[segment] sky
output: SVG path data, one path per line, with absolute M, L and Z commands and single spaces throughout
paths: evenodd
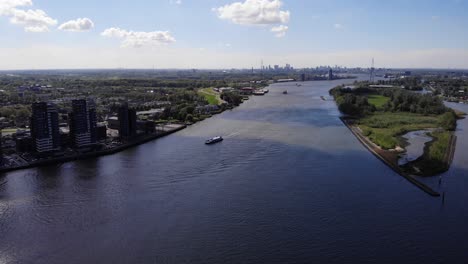
M 265 65 L 284 65 L 288 63 L 297 68 L 312 67 L 323 65 L 354 67 L 369 67 L 374 57 L 376 67 L 389 68 L 459 68 L 468 69 L 468 0 L 392 0 L 386 1 L 364 0 L 151 0 L 68 0 L 0 0 L 0 70 L 27 69 L 147 68 L 198 68 L 219 69 L 260 67 L 262 60 Z

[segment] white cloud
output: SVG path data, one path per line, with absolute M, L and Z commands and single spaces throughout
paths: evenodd
M 336 23 L 335 25 L 334 23 L 334 28 L 338 30 L 342 29 L 343 27 L 343 25 L 338 23 Z
M 68 21 L 60 25 L 59 28 L 60 30 L 76 32 L 81 32 L 88 31 L 95 27 L 93 21 L 88 18 L 79 18 L 77 19 Z
M 430 18 L 435 21 L 440 19 L 440 16 L 435 15 Z
M 275 33 L 275 36 L 279 38 L 284 37 L 288 29 L 288 26 L 282 25 L 281 25 L 271 28 L 271 32 Z
M 213 9 L 217 14 L 220 19 L 229 20 L 236 24 L 245 25 L 260 25 L 281 24 L 288 23 L 290 16 L 290 12 L 281 10 L 282 4 L 281 0 L 245 0 L 245 2 L 237 2 Z
M 181 5 L 182 4 L 182 0 L 170 0 L 171 5 L 172 4 Z
M 8 16 L 12 15 L 12 12 L 18 7 L 28 6 L 32 6 L 32 1 L 30 0 L 0 0 L 0 15 L 3 16 Z
M 155 45 L 168 44 L 175 42 L 175 38 L 171 35 L 169 31 L 160 31 L 144 32 L 128 31 L 123 29 L 117 28 L 108 28 L 100 34 L 105 37 L 122 39 L 122 47 L 135 47 L 148 46 Z
M 57 25 L 57 20 L 50 17 L 42 10 L 37 9 L 32 11 L 32 9 L 28 10 L 14 9 L 12 16 L 9 21 L 13 24 L 23 25 L 26 32 L 45 32 L 49 31 L 49 27 Z
M 227 20 L 240 25 L 275 25 L 288 23 L 290 18 L 290 12 L 288 11 L 281 10 L 283 3 L 279 0 L 246 0 L 243 2 L 236 2 L 222 6 L 217 8 L 213 8 L 214 11 L 220 19 Z M 284 37 L 288 28 L 286 25 L 277 25 L 270 29 L 278 37 Z
M 0 15 L 10 17 L 10 21 L 12 24 L 21 25 L 23 26 L 26 32 L 45 32 L 49 31 L 49 27 L 57 25 L 57 20 L 50 17 L 42 10 L 38 9 L 29 9 L 25 10 L 17 8 L 20 7 L 30 6 L 33 4 L 31 0 L 0 0 Z

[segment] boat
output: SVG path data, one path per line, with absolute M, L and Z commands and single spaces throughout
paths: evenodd
M 286 90 L 282 92 L 284 93 L 282 94 L 288 94 L 288 91 Z
M 262 90 L 257 90 L 253 92 L 253 95 L 260 96 L 262 96 L 266 93 Z
M 214 137 L 209 139 L 205 141 L 205 144 L 210 145 L 208 144 L 213 144 L 223 141 L 223 138 L 220 136 L 216 136 L 218 137 Z
M 269 93 L 269 89 L 263 89 L 263 90 L 265 94 L 268 93 Z

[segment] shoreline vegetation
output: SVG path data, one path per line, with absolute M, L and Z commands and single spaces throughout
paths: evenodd
M 419 94 L 397 88 L 379 89 L 370 88 L 368 82 L 358 83 L 353 87 L 338 86 L 329 91 L 334 98 L 339 109 L 344 115 L 341 120 L 368 150 L 393 170 L 427 193 L 433 196 L 441 195 L 425 184 L 417 180 L 417 176 L 426 177 L 438 175 L 448 170 L 452 161 L 456 145 L 456 139 L 455 132 L 457 119 L 462 118 L 462 114 L 446 107 L 439 97 Z M 427 135 L 433 139 L 425 144 L 422 156 L 399 166 L 399 159 L 405 154 L 408 143 L 402 136 L 409 132 L 427 130 Z

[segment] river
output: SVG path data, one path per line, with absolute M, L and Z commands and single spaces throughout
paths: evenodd
M 106 157 L 8 173 L 3 177 L 7 184 L 0 186 L 0 263 L 288 263 L 462 263 L 468 259 L 468 146 L 468 120 L 459 120 L 458 142 L 453 165 L 438 186 L 439 177 L 424 180 L 432 187 L 445 194 L 443 199 L 431 197 L 395 173 L 365 149 L 339 119 L 340 115 L 333 101 L 324 101 L 320 97 L 328 94 L 329 89 L 344 81 L 309 81 L 297 87 L 294 82 L 271 85 L 269 94 L 252 98 L 236 109 L 220 114 L 167 137 Z M 204 139 L 223 134 L 225 141 L 206 147 Z M 456 105 L 468 113 L 468 105 Z

